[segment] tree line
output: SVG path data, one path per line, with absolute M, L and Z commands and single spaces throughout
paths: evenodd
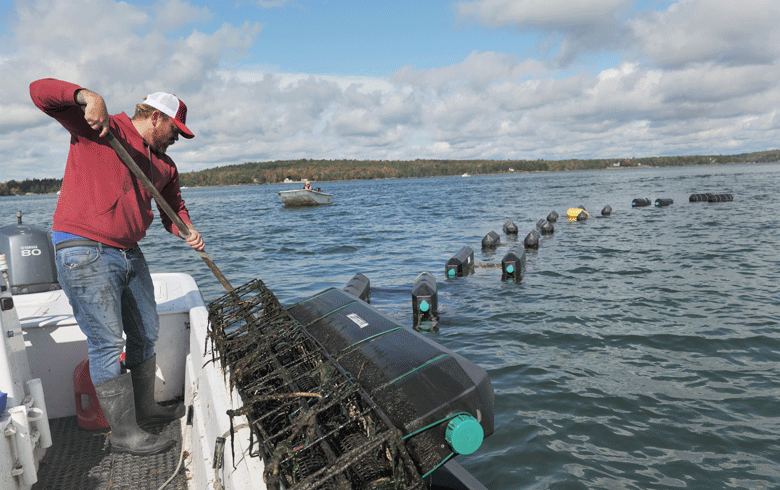
M 62 179 L 31 179 L 22 181 L 11 180 L 4 183 L 0 183 L 0 196 L 35 194 L 41 194 L 54 193 L 58 192 L 61 186 Z
M 206 170 L 180 173 L 181 186 L 194 187 L 280 183 L 286 180 L 336 181 L 447 176 L 467 173 L 473 175 L 518 172 L 591 170 L 595 169 L 637 167 L 643 166 L 656 167 L 740 163 L 780 162 L 780 150 L 768 151 L 731 155 L 646 157 L 636 158 L 545 160 L 443 160 L 419 159 L 410 161 L 392 160 L 355 160 L 341 159 L 329 160 L 307 159 L 254 162 L 211 168 Z M 60 188 L 62 179 L 33 179 L 21 181 L 13 180 L 0 184 L 0 196 L 33 194 L 56 193 Z
M 442 160 L 420 159 L 411 161 L 349 160 L 345 159 L 327 160 L 306 159 L 253 162 L 182 173 L 180 182 L 184 186 L 215 186 L 253 184 L 276 184 L 286 180 L 335 181 L 446 176 L 467 174 L 490 174 L 514 172 L 565 171 L 648 166 L 653 167 L 741 163 L 775 162 L 780 161 L 780 149 L 735 155 L 681 156 L 605 159 L 531 160 Z

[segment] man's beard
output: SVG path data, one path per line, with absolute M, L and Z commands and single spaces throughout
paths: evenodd
M 158 132 L 156 128 L 152 136 L 152 143 L 149 148 L 157 155 L 161 156 L 166 154 L 167 150 L 175 141 L 174 137 L 170 137 L 167 139 L 162 139 L 161 135 L 162 131 Z

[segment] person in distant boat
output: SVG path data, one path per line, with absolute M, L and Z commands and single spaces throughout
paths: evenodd
M 309 181 L 307 180 L 305 180 L 305 183 L 303 189 L 306 190 L 311 190 L 312 188 Z
M 193 226 L 181 196 L 178 169 L 166 151 L 179 137 L 192 138 L 193 134 L 186 125 L 187 106 L 174 95 L 161 92 L 150 94 L 136 108 L 132 119 L 125 112 L 109 116 L 103 97 L 76 84 L 53 79 L 41 79 L 30 84 L 30 95 L 35 105 L 70 132 L 70 147 L 60 194 L 53 218 L 52 239 L 55 245 L 58 280 L 72 307 L 74 316 L 87 339 L 90 373 L 103 413 L 111 427 L 110 441 L 113 451 L 142 455 L 154 454 L 168 450 L 175 442 L 165 436 L 148 433 L 138 426 L 145 422 L 170 422 L 184 415 L 184 405 L 162 407 L 154 401 L 156 362 L 155 348 L 159 327 L 153 283 L 143 254 L 137 243 L 144 237 L 154 218 L 151 195 L 123 163 L 104 137 L 110 132 L 120 141 L 189 229 L 188 244 L 197 251 L 204 248 L 203 239 Z M 161 210 L 163 226 L 178 237 L 181 232 Z M 127 373 L 122 373 L 119 359 L 125 344 Z

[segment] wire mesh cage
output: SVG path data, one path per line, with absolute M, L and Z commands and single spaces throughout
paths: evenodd
M 220 362 L 231 386 L 236 388 L 242 399 L 243 407 L 227 412 L 231 417 L 245 415 L 250 422 L 253 437 L 257 437 L 265 463 L 264 479 L 269 488 L 307 489 L 421 489 L 426 487 L 418 467 L 405 446 L 401 433 L 363 389 L 286 310 L 260 280 L 253 280 L 209 304 L 209 338 L 213 345 L 212 360 Z

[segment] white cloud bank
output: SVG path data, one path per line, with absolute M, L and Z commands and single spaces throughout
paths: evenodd
M 151 10 L 111 0 L 35 0 L 18 3 L 0 52 L 0 180 L 62 176 L 69 135 L 31 105 L 28 84 L 41 77 L 58 77 L 102 93 L 111 112 L 130 111 L 143 96 L 158 89 L 174 92 L 186 102 L 190 110 L 188 124 L 197 138 L 178 142 L 170 151 L 182 171 L 253 161 L 299 158 L 405 159 L 426 158 L 548 159 L 732 153 L 776 148 L 780 130 L 780 70 L 780 5 L 775 1 L 684 0 L 670 3 L 661 11 L 638 12 L 628 0 L 487 0 L 457 3 L 454 10 L 462 21 L 479 23 L 489 28 L 537 32 L 540 44 L 556 43 L 547 58 L 536 59 L 503 52 L 471 52 L 459 63 L 427 70 L 400 67 L 388 78 L 281 73 L 270 70 L 233 70 L 231 65 L 264 37 L 261 24 L 224 25 L 207 33 L 200 29 L 213 13 L 180 0 L 170 0 Z M 606 52 L 615 63 L 595 72 L 581 61 Z

